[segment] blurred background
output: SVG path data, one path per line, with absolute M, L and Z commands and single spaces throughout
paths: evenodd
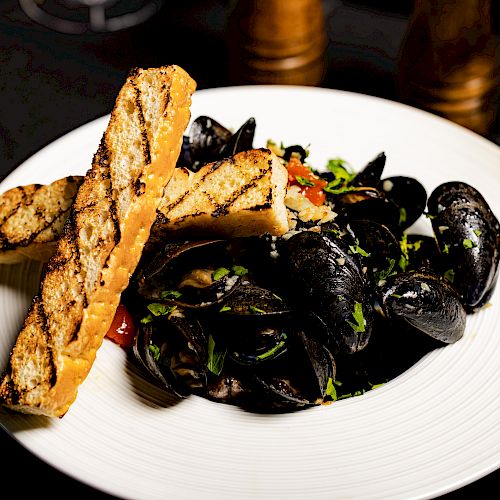
M 444 116 L 500 144 L 500 132 L 498 84 L 500 21 L 500 0 L 85 0 L 1 0 L 0 8 L 0 179 L 39 149 L 70 130 L 109 112 L 129 70 L 135 66 L 157 66 L 174 63 L 184 67 L 197 82 L 199 89 L 257 83 L 303 84 L 352 91 L 407 103 Z M 106 497 L 62 475 L 33 457 L 4 432 L 0 430 L 0 448 L 4 457 L 12 457 L 2 470 L 11 485 L 25 496 L 45 494 L 58 498 L 53 491 L 63 491 L 65 496 L 78 493 Z M 443 497 L 450 500 L 478 495 L 483 499 L 498 498 L 500 473 L 493 473 L 478 482 Z

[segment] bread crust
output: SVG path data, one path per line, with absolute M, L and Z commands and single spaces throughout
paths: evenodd
M 97 352 L 112 321 L 121 296 L 140 258 L 165 187 L 173 173 L 182 142 L 182 136 L 189 121 L 191 96 L 195 89 L 195 83 L 183 69 L 176 66 L 133 70 L 129 75 L 116 100 L 109 122 L 89 171 L 80 187 L 54 254 L 48 262 L 39 293 L 34 299 L 11 353 L 9 364 L 0 382 L 0 399 L 5 406 L 23 412 L 59 417 L 66 413 L 75 399 L 80 385 L 89 373 Z

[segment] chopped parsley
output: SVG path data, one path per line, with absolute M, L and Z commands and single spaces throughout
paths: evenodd
M 335 195 L 342 194 L 348 192 L 355 191 L 359 188 L 357 188 L 353 186 L 342 186 L 338 188 L 337 187 L 339 184 L 337 180 L 333 181 L 331 181 L 328 185 L 323 188 L 323 191 L 327 192 L 327 193 Z
M 251 305 L 249 307 L 249 311 L 252 313 L 265 313 L 267 312 L 255 306 Z
M 444 253 L 448 254 L 449 252 L 449 245 L 445 243 L 444 242 L 443 251 L 442 249 L 443 253 Z
M 214 271 L 212 277 L 214 281 L 218 281 L 219 280 L 225 276 L 229 274 L 230 274 L 230 270 L 224 267 L 220 267 Z
M 140 321 L 141 324 L 147 324 L 152 322 L 153 320 L 153 316 L 150 314 L 146 315 L 148 316 L 143 317 Z
M 208 352 L 207 367 L 209 371 L 216 375 L 220 375 L 222 371 L 224 364 L 225 359 L 227 352 L 227 348 L 223 351 L 216 351 L 215 346 L 215 342 L 212 336 L 213 335 L 209 335 L 208 342 Z
M 151 351 L 153 358 L 156 362 L 158 362 L 160 358 L 160 349 L 157 345 L 153 344 L 150 344 L 148 347 L 149 351 Z
M 182 293 L 178 291 L 174 290 L 165 290 L 160 293 L 160 298 L 162 299 L 166 299 L 177 298 L 181 297 Z
M 349 252 L 353 254 L 357 254 L 356 253 L 363 256 L 364 257 L 369 257 L 370 255 L 369 253 L 362 249 L 359 245 L 359 240 L 357 239 L 356 238 L 355 245 L 349 245 Z
M 365 322 L 362 308 L 362 304 L 356 301 L 354 305 L 354 310 L 352 315 L 356 323 L 346 320 L 347 322 L 356 333 L 360 333 L 365 332 Z
M 160 303 L 150 303 L 147 307 L 150 312 L 155 316 L 162 316 L 170 314 L 170 313 L 176 309 L 176 305 L 168 305 Z
M 481 230 L 479 229 L 474 229 L 473 231 L 476 236 L 480 236 L 481 234 Z
M 450 283 L 454 283 L 455 275 L 455 271 L 452 269 L 448 269 L 448 270 L 444 272 L 444 278 L 448 280 Z
M 278 351 L 285 345 L 285 340 L 282 340 L 270 349 L 267 351 L 263 353 L 256 356 L 256 360 L 261 361 L 267 359 L 272 356 Z
M 419 251 L 421 246 L 423 242 L 422 240 L 418 240 L 413 243 L 408 243 L 407 236 L 405 232 L 400 241 L 400 248 L 402 254 L 399 261 L 399 266 L 402 271 L 405 272 L 410 262 L 409 251 L 411 250 L 415 252 Z
M 349 164 L 344 160 L 340 158 L 335 158 L 329 160 L 326 166 L 329 171 L 333 173 L 336 179 L 340 179 L 347 183 L 353 180 L 356 175 L 349 166 Z
M 405 223 L 406 223 L 407 219 L 407 213 L 405 208 L 404 207 L 400 207 L 399 212 L 399 224 L 400 226 Z
M 233 309 L 229 306 L 223 306 L 220 310 L 219 312 L 226 312 L 231 310 Z
M 466 238 L 467 239 L 463 239 L 463 245 L 465 249 L 471 249 L 477 246 L 477 244 L 471 240 Z
M 330 397 L 333 401 L 337 401 L 337 394 L 335 386 L 333 381 L 331 377 L 329 377 L 325 394 Z
M 238 265 L 233 265 L 232 268 L 233 273 L 238 276 L 243 276 L 247 274 L 248 274 L 248 269 L 242 266 Z
M 392 259 L 386 258 L 388 265 L 387 269 L 382 270 L 376 273 L 376 278 L 377 282 L 378 282 L 382 281 L 395 274 L 396 274 L 396 271 L 394 271 L 395 263 L 396 263 L 395 259 Z
M 304 177 L 297 175 L 295 177 L 297 181 L 300 185 L 305 186 L 314 187 L 315 185 L 315 183 Z

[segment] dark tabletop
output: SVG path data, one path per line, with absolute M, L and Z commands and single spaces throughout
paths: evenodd
M 17 0 L 1 0 L 0 5 L 0 116 L 1 146 L 0 179 L 41 148 L 67 132 L 110 111 L 117 93 L 130 69 L 135 66 L 146 67 L 175 63 L 185 68 L 197 82 L 200 89 L 230 85 L 227 45 L 224 36 L 227 16 L 233 2 L 229 0 L 185 0 L 181 2 L 165 1 L 163 9 L 149 21 L 128 30 L 104 34 L 69 35 L 55 32 L 30 21 L 20 8 Z M 348 90 L 397 100 L 394 82 L 395 60 L 411 8 L 411 1 L 356 1 L 324 0 L 329 38 L 327 57 L 327 71 L 323 86 Z M 2 474 L 15 491 L 14 496 L 24 498 L 37 495 L 59 498 L 75 495 L 90 495 L 94 498 L 111 498 L 58 472 L 32 455 L 1 429 L 0 446 L 2 461 Z M 476 497 L 483 499 L 500 498 L 500 472 L 495 472 L 482 479 L 441 498 L 448 500 Z M 497 122 L 487 137 L 498 143 L 499 127 Z

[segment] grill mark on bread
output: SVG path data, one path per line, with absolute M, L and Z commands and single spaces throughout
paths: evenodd
M 151 154 L 149 140 L 147 133 L 146 122 L 142 105 L 141 96 L 141 91 L 137 85 L 136 81 L 134 80 L 131 82 L 134 90 L 135 103 L 138 113 L 139 124 L 140 132 L 142 140 L 141 144 L 143 157 L 145 166 L 149 165 L 151 162 Z
M 257 185 L 258 181 L 265 177 L 272 167 L 270 166 L 265 169 L 261 169 L 258 175 L 254 176 L 252 179 L 239 189 L 234 192 L 231 197 L 227 199 L 224 203 L 216 205 L 214 212 L 212 213 L 212 217 L 219 217 L 225 214 L 227 214 L 232 205 L 242 196 L 249 190 Z M 270 202 L 272 199 L 272 190 L 270 190 L 266 198 Z
M 57 380 L 57 370 L 56 370 L 53 351 L 51 346 L 52 338 L 48 324 L 48 322 L 43 303 L 39 296 L 36 299 L 37 303 L 36 306 L 38 309 L 38 315 L 36 316 L 36 320 L 44 336 L 46 341 L 48 362 L 50 371 L 49 384 L 52 388 L 56 384 Z

